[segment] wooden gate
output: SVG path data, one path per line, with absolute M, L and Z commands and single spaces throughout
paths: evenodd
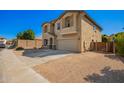
M 115 49 L 114 44 L 113 42 L 106 42 L 108 43 L 102 42 L 92 42 L 91 45 L 91 50 L 94 51 L 106 52 L 110 52 L 114 53 L 114 49 L 115 51 L 114 47 Z

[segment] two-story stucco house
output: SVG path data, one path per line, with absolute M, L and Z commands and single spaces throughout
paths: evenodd
M 91 42 L 101 42 L 101 27 L 94 22 L 88 15 L 86 12 L 82 11 L 65 11 L 60 17 L 50 22 L 45 22 L 47 23 L 42 24 L 43 31 L 42 36 L 43 42 L 43 46 L 47 48 L 53 49 L 66 50 L 78 52 L 82 52 L 86 50 L 90 50 Z

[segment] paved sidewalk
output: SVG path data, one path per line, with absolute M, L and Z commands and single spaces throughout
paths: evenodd
M 0 77 L 1 77 L 0 80 L 1 78 L 0 82 L 11 83 L 45 83 L 50 82 L 43 77 L 37 73 L 31 68 L 29 67 L 18 59 L 11 50 L 4 49 L 4 50 L 0 52 L 0 72 L 1 70 Z

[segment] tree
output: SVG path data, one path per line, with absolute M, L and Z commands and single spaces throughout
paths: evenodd
M 115 38 L 123 37 L 124 39 L 124 32 L 120 32 L 115 34 Z
M 16 35 L 17 39 L 23 39 L 23 32 L 21 32 L 17 33 L 17 37 Z
M 26 30 L 28 31 L 24 31 L 23 35 L 24 39 L 29 40 L 33 40 L 35 37 L 35 35 L 33 31 L 31 30 Z
M 17 35 L 17 39 L 21 39 L 30 40 L 34 40 L 35 38 L 35 33 L 30 29 L 28 30 L 27 30 L 23 32 L 19 32 Z
M 108 37 L 105 33 L 103 36 L 102 34 L 102 42 L 108 42 Z
M 113 34 L 109 36 L 105 35 L 106 34 L 102 35 L 102 42 L 112 42 L 114 40 L 116 47 L 116 52 L 119 56 L 120 55 L 124 56 L 124 32 L 118 32 L 120 33 Z
M 116 46 L 117 54 L 124 56 L 124 32 L 122 32 L 115 34 L 115 35 L 114 39 L 115 37 Z

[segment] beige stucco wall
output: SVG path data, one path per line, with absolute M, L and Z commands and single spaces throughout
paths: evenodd
M 71 34 L 71 32 L 75 32 L 76 33 L 77 32 L 76 25 L 76 19 L 77 13 L 66 13 L 62 18 L 57 20 L 55 24 L 55 34 L 60 38 L 62 38 L 62 35 L 70 32 Z M 67 16 L 73 16 L 73 26 L 72 26 L 68 28 L 62 28 L 62 23 Z M 57 30 L 57 25 L 59 22 L 61 26 L 60 25 L 60 30 Z
M 95 41 L 96 39 L 96 42 L 102 42 L 102 35 L 99 29 L 96 29 L 96 30 L 94 37 Z
M 51 32 L 51 27 L 50 29 L 51 25 L 52 24 L 48 23 L 44 25 L 43 26 L 43 31 L 42 38 L 43 40 L 42 41 L 44 45 L 44 39 L 47 39 L 48 41 L 48 45 L 50 45 L 50 38 L 53 38 L 53 45 L 55 45 L 55 40 L 53 35 L 48 34 L 48 32 Z M 46 34 L 44 31 L 44 27 L 47 25 L 48 28 Z
M 17 47 L 21 47 L 25 49 L 30 49 L 37 48 L 41 48 L 42 46 L 42 40 L 40 39 L 37 39 L 33 40 L 18 40 L 17 45 Z
M 99 29 L 97 28 L 94 32 L 93 27 L 93 26 L 89 24 L 89 23 L 85 21 L 83 17 L 81 19 L 81 51 L 90 50 L 90 45 L 93 39 L 94 42 L 101 42 L 101 34 Z
M 73 51 L 78 52 L 84 51 L 84 47 L 87 50 L 91 49 L 90 48 L 90 43 L 91 43 L 93 39 L 95 43 L 96 42 L 101 42 L 101 35 L 100 30 L 98 27 L 95 32 L 94 30 L 93 32 L 93 26 L 91 25 L 87 22 L 86 23 L 85 16 L 84 18 L 85 13 L 81 14 L 76 12 L 68 12 L 55 22 L 55 24 L 54 31 L 56 36 L 57 34 L 57 38 L 55 38 L 54 37 L 54 36 L 51 35 L 47 33 L 43 33 L 43 34 L 42 38 L 44 39 L 48 39 L 48 46 L 49 44 L 49 39 L 52 38 L 54 38 L 54 46 L 55 44 L 56 46 L 56 48 L 59 49 L 65 50 L 69 50 Z M 63 28 L 63 22 L 66 17 L 68 17 L 69 16 L 73 16 L 73 25 L 70 27 Z M 48 25 L 48 32 L 50 32 L 51 31 L 50 26 L 51 26 L 50 23 L 48 23 L 44 25 Z M 59 31 L 57 28 L 57 24 L 60 23 L 60 27 Z
M 79 35 L 77 27 L 77 13 L 68 13 L 66 14 L 60 19 L 56 21 L 55 26 L 55 33 L 57 36 L 57 42 L 56 40 L 57 44 L 56 42 L 57 48 L 58 49 L 65 50 L 76 51 L 74 52 L 79 52 L 80 50 L 79 41 L 80 43 L 79 36 Z M 64 29 L 62 25 L 63 20 L 68 16 L 73 16 L 73 26 L 65 28 Z M 57 25 L 59 22 L 61 26 L 60 25 L 60 30 L 57 30 Z
M 53 38 L 53 45 L 55 45 L 55 43 L 54 36 L 51 35 L 47 33 L 43 33 L 42 37 L 43 41 L 43 45 L 44 43 L 44 39 L 47 39 L 48 41 L 48 45 L 50 45 L 50 38 Z

